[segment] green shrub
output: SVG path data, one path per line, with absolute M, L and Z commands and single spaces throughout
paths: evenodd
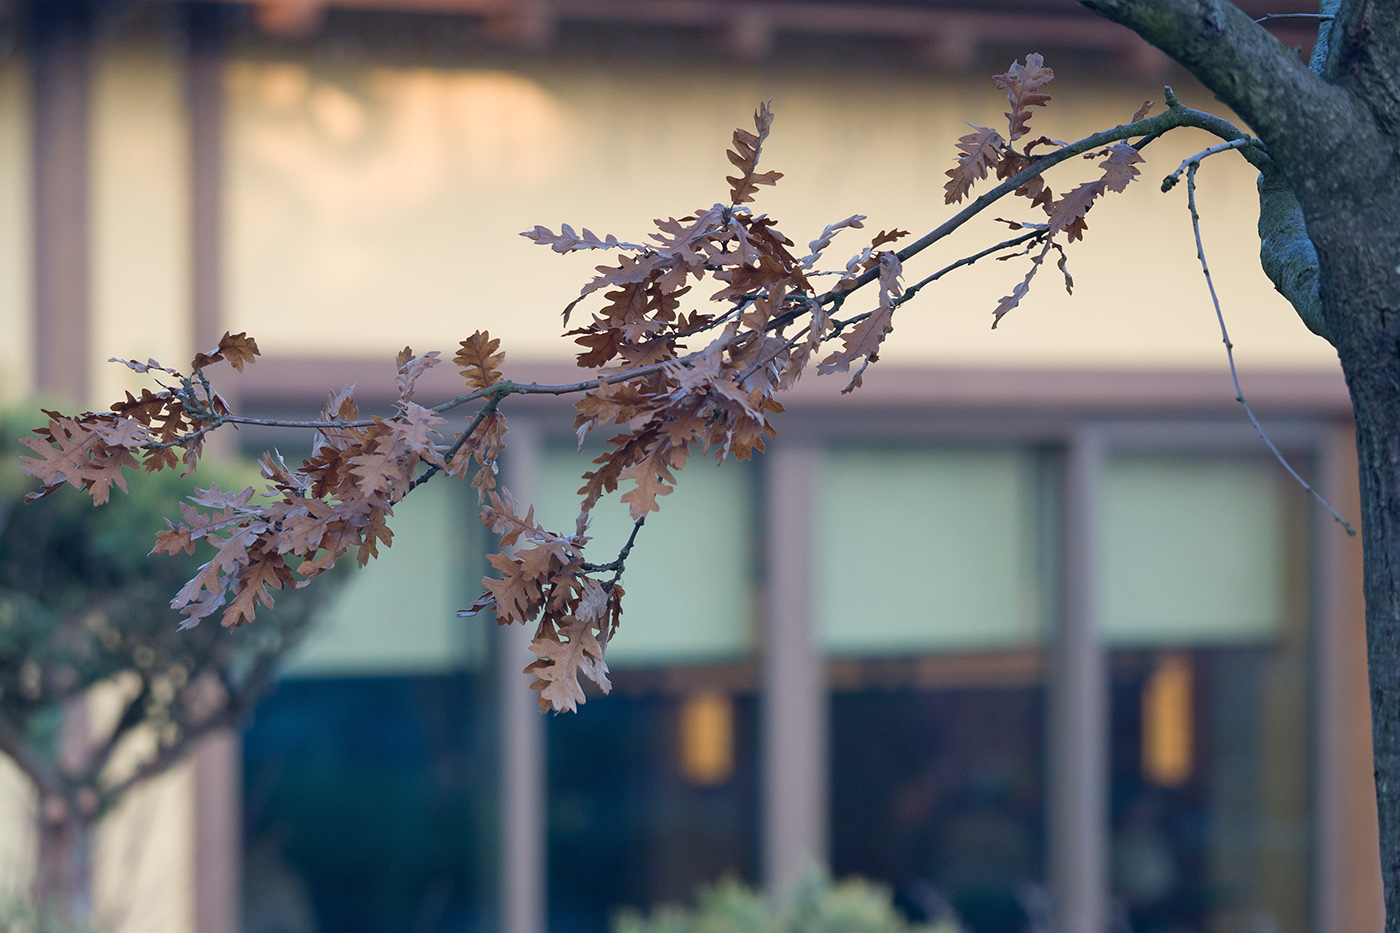
M 730 878 L 699 890 L 694 910 L 672 905 L 659 907 L 646 917 L 632 910 L 619 913 L 612 926 L 613 933 L 960 933 L 961 928 L 955 920 L 943 920 L 933 925 L 910 925 L 892 904 L 889 889 L 857 878 L 833 883 L 827 876 L 814 872 L 799 884 L 790 903 L 780 910 L 772 911 L 761 892 Z

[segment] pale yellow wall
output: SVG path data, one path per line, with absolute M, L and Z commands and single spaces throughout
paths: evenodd
M 131 41 L 100 48 L 95 64 L 91 131 L 92 315 L 93 403 L 105 405 L 120 397 L 120 389 L 151 384 L 124 367 L 105 362 L 112 357 L 156 360 L 183 371 L 191 357 L 187 137 L 183 97 L 182 62 L 168 44 L 155 39 Z
M 0 403 L 14 404 L 27 390 L 31 376 L 29 361 L 32 333 L 30 322 L 31 268 L 30 232 L 28 87 L 25 61 L 12 55 L 0 64 Z M 28 782 L 8 758 L 0 755 L 0 902 L 28 891 L 35 843 L 33 792 Z
M 30 153 L 27 65 L 22 58 L 11 54 L 0 66 L 0 400 L 12 403 L 27 391 L 32 377 L 30 360 L 32 341 L 31 311 L 32 263 L 29 171 Z
M 503 70 L 361 67 L 330 70 L 301 63 L 238 61 L 229 71 L 228 310 L 234 328 L 254 332 L 267 352 L 336 354 L 450 347 L 476 327 L 488 327 L 515 358 L 566 358 L 572 345 L 557 338 L 558 312 L 588 277 L 600 254 L 560 257 L 517 236 L 534 225 L 568 223 L 634 240 L 645 237 L 650 218 L 707 207 L 724 196 L 725 150 L 733 126 L 746 124 L 756 102 L 770 97 L 778 117 L 763 165 L 787 173 L 775 192 L 764 191 L 757 206 L 802 245 L 826 223 L 857 212 L 869 215 L 871 230 L 895 225 L 921 233 L 948 216 L 941 188 L 965 120 L 997 125 L 1007 102 L 988 79 L 946 81 L 929 76 L 718 68 L 703 77 L 657 65 L 538 62 Z M 1186 155 L 1212 140 L 1186 132 L 1153 145 L 1142 183 L 1092 212 L 1088 241 L 1070 248 L 1077 293 L 1071 299 L 1048 269 L 1024 306 L 992 333 L 989 312 L 1023 275 L 1027 262 L 991 263 L 957 274 L 900 315 L 884 360 L 896 364 L 1080 367 L 1222 367 L 1224 355 L 1194 253 L 1183 190 L 1162 196 L 1157 183 Z M 1304 330 L 1257 269 L 1253 172 L 1235 155 L 1209 162 L 1200 179 L 1206 241 L 1243 368 L 1318 368 L 1335 366 L 1333 351 Z M 1125 120 L 1151 90 L 1061 77 L 1056 101 L 1032 126 L 1066 140 Z M 988 218 L 951 245 L 909 264 L 913 277 L 1008 235 Z M 1058 176 L 1064 188 L 1076 182 L 1094 166 L 1079 162 Z M 832 254 L 843 259 L 861 243 L 843 238 Z
M 192 933 L 194 926 L 194 793 L 193 766 L 187 763 L 132 790 L 100 826 L 93 855 L 94 918 L 113 933 Z
M 110 357 L 155 359 L 181 369 L 188 365 L 190 353 L 187 136 L 181 59 L 168 43 L 156 39 L 136 38 L 98 48 L 94 63 L 91 129 L 91 231 L 93 404 L 106 404 L 121 396 L 121 390 L 151 384 L 125 368 L 105 361 Z M 94 854 L 94 915 L 116 933 L 187 933 L 193 929 L 193 782 L 191 766 L 184 765 L 135 789 L 101 825 Z
M 34 793 L 30 783 L 8 757 L 0 755 L 0 905 L 25 895 L 31 883 L 36 843 Z
M 193 863 L 194 801 L 193 764 L 183 763 L 168 772 L 131 790 L 98 826 L 92 856 L 93 890 L 93 916 L 100 929 L 116 933 L 191 933 L 194 925 L 194 868 Z M 127 702 L 139 690 L 139 679 L 134 674 L 99 683 L 88 695 L 87 714 L 93 735 L 109 735 Z M 102 778 L 110 783 L 124 779 L 154 754 L 156 736 L 150 728 L 134 729 L 115 750 Z

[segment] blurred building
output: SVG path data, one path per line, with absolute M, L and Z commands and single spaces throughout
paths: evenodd
M 124 931 L 480 931 L 602 933 L 612 910 L 679 899 L 726 872 L 782 891 L 810 863 L 883 881 L 916 919 L 952 903 L 973 933 L 1016 933 L 1050 904 L 1060 933 L 1378 931 L 1381 919 L 1359 581 L 1360 550 L 1275 465 L 1241 414 L 1195 255 L 1182 193 L 1160 195 L 1154 181 L 1209 141 L 1179 133 L 1152 145 L 1142 184 L 1094 209 L 1086 242 L 1070 249 L 1074 297 L 1047 279 L 993 332 L 989 312 L 1025 269 L 989 261 L 952 275 L 900 313 L 888 349 L 853 396 L 811 374 L 795 389 L 769 453 L 750 464 L 694 463 L 645 532 L 628 570 L 625 625 L 608 652 L 617 688 L 571 716 L 541 718 L 525 685 L 523 635 L 453 615 L 475 595 L 487 550 L 468 488 L 430 483 L 402 504 L 393 550 L 354 581 L 242 737 L 216 743 L 118 813 L 99 850 L 98 907 Z M 941 184 L 966 121 L 995 126 L 1006 103 L 988 77 L 1033 50 L 1059 72 L 1037 130 L 1067 140 L 1123 121 L 1169 79 L 1187 104 L 1210 108 L 1210 96 L 1133 37 L 1061 0 L 269 0 L 265 2 L 10 0 L 0 26 L 0 379 L 11 398 L 35 391 L 98 407 L 139 383 L 109 356 L 183 363 L 226 330 L 251 332 L 265 357 L 220 388 L 250 414 L 305 415 L 351 381 L 365 404 L 388 403 L 397 348 L 447 350 L 478 327 L 502 338 L 512 378 L 576 379 L 558 316 L 598 259 L 550 254 L 516 234 L 564 222 L 637 240 L 655 216 L 679 216 L 722 198 L 729 135 L 767 98 L 778 117 L 763 163 L 786 174 L 758 203 L 799 244 L 850 213 L 869 214 L 868 229 L 930 229 L 947 215 Z M 1253 173 L 1224 155 L 1201 169 L 1203 229 L 1249 397 L 1279 445 L 1345 515 L 1357 516 L 1350 409 L 1333 353 L 1305 330 L 1257 269 Z M 513 404 L 507 484 L 553 522 L 570 522 L 579 472 L 567 405 Z M 24 876 L 23 794 L 12 792 L 0 877 Z M 926 272 L 1001 238 L 990 218 L 909 270 Z M 600 506 L 593 527 L 603 551 L 620 543 L 631 523 Z M 305 439 L 247 430 L 241 443 L 296 454 Z M 424 392 L 457 394 L 442 366 Z

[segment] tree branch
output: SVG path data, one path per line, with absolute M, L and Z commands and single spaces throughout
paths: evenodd
M 1316 248 L 1308 234 L 1301 206 L 1296 196 L 1276 168 L 1268 168 L 1261 172 L 1257 181 L 1260 207 L 1258 226 L 1261 267 L 1278 292 L 1288 300 L 1309 330 L 1331 343 L 1332 339 L 1324 319 L 1319 281 L 1319 262 Z
M 1341 149 L 1369 116 L 1355 97 L 1309 70 L 1296 54 L 1227 0 L 1080 0 L 1081 4 L 1097 14 L 1129 28 L 1182 65 L 1244 119 L 1266 143 L 1272 156 L 1283 159 L 1290 182 L 1298 183 L 1289 169 Z M 1340 14 L 1331 34 L 1344 24 L 1345 14 Z M 1384 42 L 1394 44 L 1393 33 Z
M 13 723 L 0 715 L 0 752 L 11 758 L 20 769 L 36 786 L 41 794 L 57 795 L 62 796 L 65 790 L 66 783 L 60 770 L 33 753 Z
M 1078 155 L 1133 137 L 1143 137 L 1135 147 L 1141 148 L 1170 130 L 1183 127 L 1202 129 L 1226 141 L 1245 140 L 1250 144 L 1239 149 L 1246 159 L 1261 169 L 1270 160 L 1262 142 L 1222 118 L 1181 105 L 1169 87 L 1163 89 L 1169 106 L 1163 113 L 1091 135 L 1047 154 L 1025 169 L 986 192 L 944 223 L 896 253 L 902 263 L 949 235 L 993 204 L 1053 167 Z M 854 284 L 842 289 L 833 289 L 818 298 L 821 303 L 844 300 L 851 293 L 875 280 L 880 272 L 874 268 L 855 278 Z
M 104 741 L 89 752 L 89 762 L 83 781 L 94 782 L 104 769 L 113 752 L 127 734 L 145 720 L 147 709 L 147 701 L 151 697 L 149 676 L 142 676 L 142 683 L 140 689 L 128 702 L 112 730 Z
M 1371 113 L 1387 135 L 1393 136 L 1400 132 L 1400 42 L 1400 6 L 1392 2 L 1366 2 L 1362 0 L 1333 0 L 1323 6 L 1333 8 L 1335 18 L 1328 33 L 1328 47 L 1319 72 L 1327 80 L 1356 91 L 1359 98 L 1367 102 Z

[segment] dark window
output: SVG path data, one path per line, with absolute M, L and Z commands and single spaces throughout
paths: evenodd
M 1001 685 L 882 689 L 877 685 L 832 695 L 832 867 L 836 876 L 861 875 L 892 886 L 898 905 L 914 920 L 936 919 L 951 905 L 971 933 L 1022 933 L 1045 878 L 1043 777 L 1044 689 L 1038 682 Z
M 757 881 L 756 704 L 752 697 L 702 689 L 679 695 L 655 692 L 627 695 L 619 692 L 590 702 L 579 715 L 552 717 L 548 726 L 549 794 L 549 930 L 553 933 L 605 933 L 613 912 L 624 907 L 647 909 L 661 903 L 692 901 L 696 887 L 728 874 L 752 883 Z
M 479 703 L 477 679 L 462 675 L 313 679 L 285 682 L 259 709 L 244 738 L 245 850 L 245 933 L 308 933 L 312 930 L 342 933 L 425 933 L 481 929 L 485 924 L 483 905 L 490 903 L 490 860 L 481 854 L 496 830 L 489 811 L 494 755 L 470 710 Z

